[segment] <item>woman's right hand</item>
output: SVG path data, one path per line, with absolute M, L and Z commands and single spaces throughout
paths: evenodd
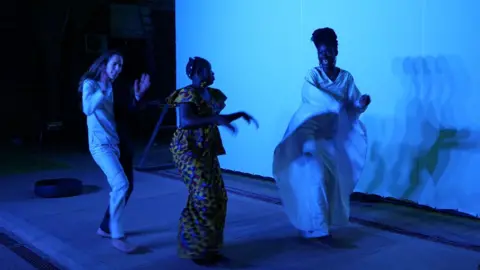
M 226 127 L 227 129 L 235 135 L 237 132 L 237 128 L 230 122 L 232 122 L 229 117 L 221 115 L 218 115 L 217 124 L 217 125 Z

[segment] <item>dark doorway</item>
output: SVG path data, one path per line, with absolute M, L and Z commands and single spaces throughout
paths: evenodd
M 124 56 L 124 65 L 123 70 L 121 75 L 125 80 L 132 81 L 139 77 L 142 73 L 147 72 L 146 52 L 146 41 L 143 39 L 127 39 L 111 38 L 109 41 L 109 48 L 121 51 Z

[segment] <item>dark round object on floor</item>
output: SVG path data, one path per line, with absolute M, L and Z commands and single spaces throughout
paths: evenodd
M 54 198 L 69 197 L 76 196 L 82 194 L 83 190 L 83 184 L 80 180 L 72 178 L 56 178 L 54 179 L 43 179 L 35 182 L 34 188 L 34 192 L 36 196 L 44 198 Z

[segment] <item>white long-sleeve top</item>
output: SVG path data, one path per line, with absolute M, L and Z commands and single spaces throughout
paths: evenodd
M 119 144 L 119 137 L 116 130 L 116 125 L 113 106 L 113 95 L 112 86 L 109 82 L 105 87 L 105 93 L 101 91 L 102 86 L 101 82 L 88 79 L 83 82 L 82 93 L 82 103 L 83 111 L 87 118 L 88 139 L 90 148 L 97 145 L 113 144 Z

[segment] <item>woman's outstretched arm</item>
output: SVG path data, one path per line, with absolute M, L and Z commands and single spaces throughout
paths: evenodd
M 196 114 L 192 108 L 192 104 L 188 103 L 181 103 L 177 105 L 176 114 L 177 112 L 177 125 L 179 128 L 186 129 L 198 128 L 199 127 L 218 124 L 221 120 L 222 115 L 214 115 L 207 117 L 201 117 Z

